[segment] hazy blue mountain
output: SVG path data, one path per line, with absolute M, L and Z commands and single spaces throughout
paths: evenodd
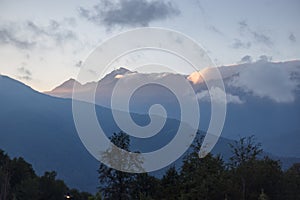
M 229 66 L 222 66 L 218 68 L 222 76 L 225 86 L 228 104 L 226 120 L 224 129 L 222 136 L 233 139 L 236 139 L 241 136 L 255 135 L 263 144 L 266 150 L 282 156 L 296 156 L 300 157 L 300 148 L 298 148 L 300 139 L 300 61 L 274 62 L 259 61 L 254 63 L 247 63 Z M 210 116 L 210 100 L 206 85 L 202 78 L 205 77 L 207 81 L 214 82 L 216 78 L 211 68 L 207 68 L 198 73 L 193 73 L 188 76 L 184 75 L 165 73 L 157 73 L 143 74 L 134 72 L 121 68 L 108 74 L 98 82 L 93 82 L 82 85 L 82 91 L 87 92 L 97 85 L 96 100 L 96 104 L 106 107 L 110 107 L 111 95 L 113 89 L 120 78 L 125 79 L 128 85 L 134 85 L 138 79 L 151 80 L 163 79 L 177 86 L 181 75 L 189 81 L 197 94 L 200 104 L 201 116 L 200 129 L 206 131 L 209 124 Z M 147 85 L 134 93 L 131 99 L 130 108 L 132 112 L 146 114 L 150 106 L 156 103 L 162 104 L 168 112 L 168 116 L 176 119 L 180 119 L 180 110 L 178 109 L 178 102 L 174 94 L 165 88 L 155 85 Z M 47 93 L 55 96 L 71 98 L 72 94 L 72 85 L 64 83 L 56 89 Z M 221 91 L 213 90 L 213 95 L 218 96 Z M 126 93 L 127 84 L 123 91 Z
M 21 83 L 4 76 L 0 76 L 0 148 L 7 152 L 11 157 L 21 156 L 25 158 L 28 162 L 32 163 L 35 170 L 40 174 L 47 170 L 56 170 L 60 178 L 64 179 L 71 187 L 77 187 L 83 190 L 93 191 L 97 183 L 97 175 L 96 173 L 98 162 L 88 153 L 77 135 L 73 122 L 70 100 L 55 98 L 37 92 Z
M 5 76 L 0 76 L 0 148 L 4 150 L 12 157 L 21 156 L 33 164 L 34 169 L 40 174 L 47 170 L 54 170 L 58 172 L 58 177 L 66 181 L 69 186 L 78 188 L 85 191 L 95 192 L 98 184 L 97 179 L 98 175 L 96 171 L 100 163 L 89 154 L 81 142 L 76 132 L 72 116 L 71 103 L 71 99 L 60 99 L 36 92 L 24 84 Z M 172 119 L 168 119 L 165 126 L 162 131 L 152 138 L 143 141 L 135 138 L 131 138 L 133 150 L 137 150 L 144 152 L 160 148 L 166 144 L 172 139 L 179 125 L 179 121 Z M 97 106 L 96 110 L 102 127 L 106 133 L 118 132 L 119 129 L 113 120 L 112 114 L 110 110 L 106 108 Z M 136 114 L 131 115 L 139 125 L 147 124 L 149 120 L 148 116 Z M 153 174 L 158 175 L 163 173 L 164 169 Z
M 31 163 L 38 173 L 42 173 L 47 170 L 56 170 L 60 178 L 64 179 L 69 186 L 92 192 L 96 190 L 97 182 L 97 169 L 100 163 L 90 155 L 81 142 L 75 130 L 72 114 L 71 100 L 53 97 L 40 93 L 21 83 L 5 76 L 0 76 L 0 148 L 6 151 L 11 156 L 22 156 Z M 234 97 L 229 101 L 226 121 L 222 136 L 215 147 L 212 153 L 221 153 L 226 160 L 230 154 L 228 143 L 241 136 L 254 134 L 263 145 L 264 149 L 275 158 L 282 161 L 285 168 L 294 162 L 299 162 L 300 152 L 299 147 L 300 113 L 299 90 L 294 90 L 292 99 L 287 92 L 284 97 L 278 97 L 277 101 L 271 90 L 266 96 L 262 93 L 256 94 L 248 88 L 238 87 L 237 83 L 241 83 L 236 78 L 246 76 L 240 71 L 227 76 L 223 76 L 228 94 L 239 98 L 240 102 Z M 162 147 L 170 141 L 176 132 L 179 122 L 175 118 L 179 111 L 174 111 L 161 132 L 154 137 L 143 141 L 132 137 L 132 148 L 144 152 L 153 150 Z M 150 90 L 155 94 L 161 94 L 159 99 L 146 99 L 143 107 L 132 108 L 142 114 L 131 114 L 134 120 L 141 125 L 149 124 L 149 117 L 143 114 L 154 100 L 161 103 L 169 110 L 173 111 L 178 102 L 171 100 L 175 97 L 163 88 L 155 86 L 143 89 Z M 96 108 L 100 124 L 108 135 L 120 131 L 113 119 L 110 108 L 98 106 Z M 210 111 L 210 103 L 201 92 L 206 92 L 202 82 L 193 85 L 195 90 L 205 98 L 200 98 L 201 118 L 201 130 L 205 130 L 209 120 Z M 125 69 L 121 69 L 113 72 L 104 78 L 106 87 L 99 88 L 108 92 L 119 77 L 114 78 L 118 75 L 141 76 Z M 291 79 L 298 81 L 297 67 L 299 63 L 288 64 L 293 66 L 288 70 Z M 145 78 L 158 77 L 171 79 L 179 75 L 167 74 L 150 74 L 141 75 Z M 70 80 L 60 88 L 69 89 L 75 80 Z M 145 95 L 145 91 L 141 91 L 136 97 Z M 153 174 L 158 175 L 163 173 L 164 169 Z M 242 87 L 246 87 L 245 83 L 241 82 Z M 180 160 L 175 164 L 180 167 Z M 241 65 L 241 69 L 248 66 Z M 284 77 L 279 76 L 279 80 Z M 256 81 L 260 80 L 256 76 Z M 212 77 L 209 81 L 214 81 Z

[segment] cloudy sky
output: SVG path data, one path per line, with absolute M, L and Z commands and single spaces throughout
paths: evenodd
M 21 81 L 40 91 L 49 90 L 68 79 L 77 76 L 82 63 L 93 49 L 103 41 L 119 32 L 138 27 L 152 26 L 173 29 L 181 32 L 191 37 L 203 46 L 213 61 L 218 65 L 228 65 L 242 62 L 254 61 L 263 56 L 274 61 L 280 61 L 300 59 L 300 28 L 299 24 L 300 14 L 300 0 L 280 0 L 276 1 L 268 0 L 239 1 L 191 0 L 182 1 L 178 0 L 167 1 L 157 0 L 92 0 L 88 1 L 78 0 L 54 0 L 50 1 L 32 0 L 21 1 L 11 0 L 0 0 L 0 73 Z

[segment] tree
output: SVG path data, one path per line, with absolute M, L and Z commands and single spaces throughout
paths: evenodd
M 236 182 L 241 184 L 241 190 L 241 194 L 240 198 L 243 200 L 247 199 L 246 198 L 247 192 L 247 186 L 248 182 L 251 178 L 252 174 L 251 170 L 253 166 L 249 166 L 255 159 L 256 161 L 257 156 L 262 153 L 261 145 L 260 143 L 256 143 L 255 140 L 254 136 L 249 136 L 251 137 L 246 137 L 240 138 L 240 140 L 239 141 L 235 141 L 234 144 L 228 144 L 231 148 L 233 154 L 230 158 L 230 165 L 233 173 L 237 179 Z
M 282 199 L 290 200 L 295 199 L 300 199 L 300 163 L 294 163 L 285 173 L 284 171 L 283 180 L 283 190 Z
M 56 180 L 57 173 L 54 171 L 50 171 L 52 172 L 45 172 L 43 176 L 40 178 L 39 183 L 40 196 L 40 200 L 64 200 L 64 195 L 67 193 L 68 189 L 64 182 L 60 180 Z
M 162 199 L 178 199 L 180 196 L 180 186 L 181 180 L 180 182 L 180 177 L 174 165 L 165 172 L 165 174 L 161 180 L 161 192 L 163 193 L 162 197 L 164 198 Z
M 249 137 L 244 137 L 239 139 L 239 140 L 234 142 L 234 144 L 229 144 L 230 147 L 233 154 L 234 155 L 230 157 L 231 163 L 230 163 L 232 167 L 236 167 L 245 164 L 243 163 L 251 162 L 251 161 L 256 159 L 258 155 L 260 155 L 262 152 L 261 145 L 260 143 L 256 143 L 255 140 L 254 136 L 253 135 Z
M 99 192 L 97 192 L 95 196 L 92 196 L 88 197 L 88 200 L 101 200 L 102 198 L 101 197 L 101 193 Z
M 160 194 L 161 189 L 160 184 L 160 180 L 154 177 L 149 175 L 146 173 L 142 173 L 140 174 L 136 174 L 132 183 L 132 188 L 131 197 L 132 199 L 147 200 L 156 199 L 160 199 L 159 192 Z
M 125 172 L 116 170 L 108 167 L 102 163 L 101 163 L 98 171 L 99 175 L 99 181 L 100 183 L 99 190 L 103 195 L 104 199 L 110 199 L 123 200 L 130 199 L 131 189 L 132 183 L 134 179 L 135 174 Z M 114 133 L 110 139 L 113 144 L 120 148 L 124 150 L 129 151 L 130 144 L 130 140 L 128 135 L 123 132 L 117 133 L 119 134 Z M 113 161 L 109 160 L 108 161 L 114 162 L 125 158 L 121 157 L 124 155 L 111 155 L 112 152 L 115 153 L 110 151 L 106 153 L 106 159 L 113 159 Z M 124 163 L 119 163 L 122 165 Z
M 85 192 L 81 192 L 76 189 L 72 189 L 68 192 L 71 197 L 71 199 L 78 200 L 89 200 L 92 198 L 90 197 L 94 197 L 89 193 Z M 95 199 L 98 200 L 102 200 L 100 199 Z
M 225 176 L 225 172 L 224 163 L 220 156 L 214 156 L 210 154 L 200 160 L 198 153 L 201 146 L 201 142 L 202 138 L 197 140 L 193 146 L 192 152 L 187 155 L 183 160 L 183 164 L 180 175 L 181 183 L 181 193 L 180 195 L 182 199 L 224 199 L 226 194 L 224 174 Z
M 259 196 L 258 200 L 268 200 L 269 199 L 267 195 L 265 194 L 263 189 L 262 188 L 261 193 Z
M 258 159 L 258 156 L 262 153 L 261 144 L 255 142 L 254 136 L 241 138 L 239 141 L 235 141 L 235 143 L 230 145 L 232 149 L 233 155 L 230 159 L 230 175 L 233 184 L 235 183 L 234 189 L 238 189 L 230 191 L 232 194 L 236 193 L 240 194 L 235 198 L 244 199 L 257 199 L 260 195 L 261 190 L 264 190 L 265 195 L 267 195 L 272 199 L 281 199 L 279 198 L 281 179 L 282 175 L 280 163 L 269 158 L 265 157 L 262 159 Z
M 10 183 L 11 176 L 10 163 L 11 162 L 9 157 L 1 150 L 0 151 L 0 200 L 7 200 L 9 197 L 9 193 L 11 188 Z
M 37 176 L 34 171 L 31 164 L 27 163 L 23 158 L 19 157 L 20 158 L 14 158 L 11 162 L 11 167 L 10 165 L 11 171 L 11 186 L 12 190 L 11 192 L 19 199 L 26 199 L 25 196 L 28 196 L 28 199 L 33 199 L 34 195 L 31 194 L 36 194 L 38 193 L 37 182 L 38 184 Z M 26 187 L 26 190 L 24 190 L 24 187 Z M 26 192 L 30 190 L 32 191 L 30 192 Z
M 0 149 L 0 200 L 6 200 L 10 199 L 19 200 L 47 200 L 65 200 L 64 195 L 69 191 L 71 195 L 74 199 L 81 200 L 87 200 L 92 195 L 88 193 L 84 192 L 80 192 L 75 189 L 70 190 L 62 180 L 57 180 L 55 171 L 50 172 L 46 172 L 42 177 L 38 177 L 35 173 L 31 165 L 25 161 L 22 157 L 12 159 Z M 100 199 L 98 196 L 96 200 Z
M 37 177 L 35 178 L 31 178 L 24 180 L 16 186 L 14 195 L 16 200 L 26 200 L 39 199 L 41 194 L 40 195 L 39 186 L 39 178 Z

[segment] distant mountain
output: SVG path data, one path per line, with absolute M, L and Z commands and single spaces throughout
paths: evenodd
M 0 76 L 0 148 L 6 151 L 11 156 L 21 156 L 33 164 L 34 169 L 40 174 L 47 170 L 56 170 L 60 178 L 64 179 L 69 186 L 78 188 L 87 191 L 94 192 L 98 184 L 96 170 L 100 164 L 87 151 L 81 142 L 75 130 L 72 113 L 72 104 L 70 99 L 58 98 L 42 94 L 19 82 L 5 76 Z M 299 133 L 300 109 L 299 94 L 297 88 L 293 83 L 299 83 L 299 62 L 288 62 L 286 63 L 265 63 L 271 68 L 265 76 L 259 77 L 259 69 L 251 68 L 252 64 L 235 66 L 241 70 L 233 70 L 227 77 L 223 75 L 228 95 L 232 95 L 228 108 L 226 121 L 222 136 L 213 150 L 213 153 L 221 153 L 227 160 L 230 153 L 228 143 L 241 136 L 254 134 L 263 145 L 264 149 L 275 158 L 281 160 L 285 169 L 293 162 L 299 162 L 300 153 L 299 147 Z M 133 150 L 150 151 L 166 145 L 175 135 L 179 122 L 176 118 L 176 112 L 173 113 L 174 118 L 170 117 L 161 132 L 154 137 L 144 140 L 131 137 Z M 118 79 L 126 77 L 133 78 L 166 78 L 172 81 L 181 75 L 171 74 L 141 74 L 122 69 L 110 73 L 99 82 L 103 85 L 98 87 L 98 91 L 104 91 L 108 94 Z M 120 130 L 114 121 L 110 108 L 101 105 L 96 106 L 99 123 L 108 135 Z M 201 119 L 200 128 L 205 131 L 205 126 L 209 120 L 210 103 L 205 97 L 205 88 L 200 81 L 192 86 L 200 97 Z M 152 86 L 139 93 L 140 97 L 151 89 L 152 94 L 160 94 L 159 101 L 165 104 L 167 111 L 174 110 L 177 101 L 172 101 L 172 95 L 163 88 Z M 137 107 L 133 109 L 141 112 L 139 114 L 132 112 L 132 117 L 139 125 L 146 125 L 150 118 L 142 113 L 147 109 Z M 268 85 L 258 91 L 251 91 L 251 80 L 261 83 L 262 79 L 266 78 L 271 74 L 278 81 L 273 83 L 274 79 L 265 81 Z M 65 85 L 59 86 L 61 90 L 70 89 L 75 80 L 69 80 Z M 272 90 L 272 85 L 277 88 L 285 89 L 285 95 L 280 96 L 277 90 Z M 249 78 L 250 82 L 240 82 L 239 77 Z M 291 65 L 292 70 L 287 73 L 284 66 Z M 97 84 L 92 82 L 81 86 L 86 88 L 90 84 Z M 155 99 L 147 98 L 149 105 Z M 158 175 L 163 173 L 164 169 L 153 174 Z M 294 87 L 292 94 L 287 90 Z M 180 160 L 178 160 L 176 165 L 180 167 Z M 283 82 L 278 80 L 285 80 L 286 86 Z M 240 102 L 232 97 L 239 98 Z M 280 70 L 282 66 L 284 70 Z
M 73 123 L 71 101 L 63 99 L 55 98 L 37 92 L 25 85 L 8 77 L 0 76 L 0 148 L 7 152 L 11 157 L 21 156 L 33 164 L 34 169 L 40 174 L 47 170 L 57 170 L 59 178 L 63 179 L 72 187 L 76 187 L 88 191 L 93 191 L 97 182 L 97 176 L 96 172 L 98 163 L 86 150 L 78 137 Z
M 0 76 L 0 148 L 7 152 L 10 156 L 15 157 L 22 156 L 32 164 L 37 173 L 41 175 L 45 171 L 54 170 L 58 172 L 58 177 L 64 180 L 71 187 L 79 188 L 84 191 L 95 192 L 98 185 L 98 177 L 97 170 L 99 166 L 99 162 L 89 154 L 81 142 L 76 132 L 72 116 L 71 103 L 70 99 L 62 99 L 49 96 L 35 91 L 22 83 L 5 76 Z M 131 137 L 132 149 L 143 152 L 157 149 L 167 144 L 174 136 L 179 125 L 179 121 L 172 119 L 168 119 L 165 126 L 159 134 L 149 139 L 144 140 Z M 113 120 L 112 112 L 108 109 L 103 107 L 97 107 L 97 111 L 100 123 L 102 127 L 109 136 L 114 132 L 121 131 Z M 133 118 L 141 125 L 149 123 L 149 117 L 137 114 L 132 114 Z M 228 149 L 226 139 L 221 139 L 219 149 Z M 163 173 L 164 169 L 153 174 L 158 175 Z M 180 164 L 180 160 L 176 163 Z
M 254 63 L 247 63 L 229 66 L 222 66 L 218 68 L 222 76 L 225 86 L 228 106 L 226 120 L 224 129 L 222 136 L 233 139 L 236 139 L 241 136 L 254 134 L 259 140 L 263 142 L 266 150 L 282 156 L 300 156 L 300 148 L 298 148 L 300 137 L 300 61 L 274 62 L 259 61 Z M 212 90 L 208 92 L 203 77 L 207 80 L 213 83 L 216 79 L 213 69 L 207 68 L 198 73 L 198 72 L 193 73 L 188 76 L 178 74 L 164 73 L 156 73 L 144 74 L 130 71 L 121 67 L 107 75 L 98 82 L 93 82 L 85 84 L 80 87 L 80 92 L 85 93 L 91 92 L 92 88 L 97 86 L 96 95 L 96 104 L 105 107 L 110 108 L 111 96 L 114 88 L 119 79 L 123 79 L 127 82 L 122 91 L 126 94 L 128 86 L 136 84 L 136 80 L 161 80 L 163 79 L 172 84 L 180 87 L 179 83 L 182 78 L 190 82 L 196 93 L 200 103 L 201 118 L 200 129 L 206 131 L 209 124 L 210 116 L 210 100 L 209 95 L 220 96 L 221 90 Z M 150 106 L 156 103 L 162 104 L 166 109 L 170 118 L 180 119 L 180 111 L 178 108 L 178 101 L 170 91 L 165 88 L 155 85 L 148 85 L 135 92 L 131 99 L 130 110 L 135 113 L 146 114 Z M 68 84 L 62 84 L 68 86 L 62 95 L 57 88 L 46 94 L 67 98 L 72 98 L 72 85 Z M 182 96 L 186 95 L 183 88 Z
M 53 89 L 53 90 L 49 92 L 45 92 L 45 94 L 50 94 L 48 95 L 64 98 L 70 98 L 72 93 L 73 85 L 76 83 L 80 85 L 82 85 L 74 79 L 70 79 L 66 81 L 57 87 Z

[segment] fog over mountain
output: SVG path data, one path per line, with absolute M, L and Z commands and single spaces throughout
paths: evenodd
M 227 101 L 227 117 L 222 135 L 229 138 L 235 139 L 240 136 L 254 134 L 264 143 L 267 150 L 273 150 L 280 155 L 292 155 L 296 156 L 300 155 L 300 151 L 297 147 L 300 140 L 294 140 L 295 137 L 300 138 L 299 133 L 300 109 L 300 61 L 274 62 L 270 62 L 266 60 L 260 60 L 252 63 L 246 63 L 228 66 L 222 66 L 218 68 L 222 76 L 225 85 Z M 150 81 L 152 80 L 167 79 L 171 84 L 178 85 L 179 76 L 183 76 L 193 87 L 200 104 L 201 116 L 200 129 L 206 131 L 208 126 L 210 117 L 210 95 L 214 96 L 214 101 L 225 101 L 221 97 L 224 92 L 218 88 L 212 88 L 209 92 L 203 79 L 213 82 L 216 80 L 213 69 L 207 68 L 198 73 L 198 71 L 189 75 L 183 75 L 167 73 L 154 73 L 144 74 L 131 71 L 121 68 L 108 74 L 97 83 L 91 82 L 80 86 L 80 90 L 83 94 L 91 92 L 91 88 L 97 87 L 95 98 L 96 104 L 102 106 L 110 108 L 111 96 L 113 90 L 116 84 L 119 79 L 125 79 L 124 94 L 126 94 L 126 88 L 131 84 L 136 84 L 136 80 L 142 79 Z M 151 84 L 137 90 L 130 100 L 130 111 L 147 115 L 149 107 L 155 103 L 159 103 L 163 105 L 168 112 L 168 116 L 176 119 L 180 119 L 180 110 L 178 110 L 178 103 L 172 92 L 160 86 Z M 72 83 L 76 80 L 69 80 L 46 94 L 59 97 L 68 98 L 72 98 Z M 189 95 L 182 92 L 181 96 Z
M 227 93 L 227 99 L 228 103 L 242 103 L 239 96 L 235 96 L 230 93 L 231 88 L 240 89 L 244 93 L 250 94 L 255 97 L 267 98 L 279 103 L 287 103 L 295 101 L 295 93 L 299 93 L 300 65 L 300 61 L 276 62 L 271 62 L 260 60 L 253 63 L 247 63 L 229 66 L 222 66 L 218 68 L 226 85 Z M 146 79 L 150 80 L 161 79 L 170 79 L 176 85 L 176 77 L 179 74 L 163 73 L 144 74 L 130 71 L 124 68 L 120 68 L 107 75 L 97 83 L 92 82 L 82 85 L 82 92 L 89 92 L 98 83 L 97 95 L 102 96 L 110 96 L 109 94 L 113 89 L 119 78 L 126 79 L 128 84 L 135 84 L 134 79 Z M 214 81 L 216 78 L 213 73 L 213 68 L 206 68 L 199 72 L 194 72 L 188 76 L 184 76 L 193 86 L 195 90 L 199 95 L 200 99 L 204 95 L 200 93 L 205 89 L 205 83 L 202 77 L 204 76 L 205 80 Z M 70 79 L 52 90 L 45 93 L 53 96 L 67 98 L 71 98 L 73 89 L 74 79 Z M 148 90 L 147 93 L 156 92 L 155 95 L 159 92 Z M 105 105 L 109 106 L 109 102 L 104 104 Z M 102 104 L 101 100 L 98 104 Z

